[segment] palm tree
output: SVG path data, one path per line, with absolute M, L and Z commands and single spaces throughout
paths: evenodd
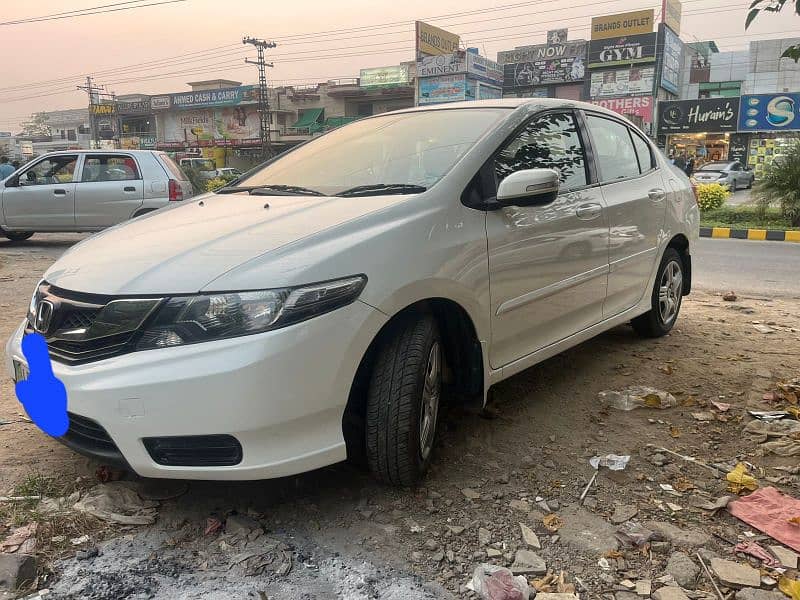
M 796 142 L 793 146 L 789 147 L 785 153 L 775 156 L 770 166 L 765 169 L 764 174 L 753 190 L 754 197 L 760 210 L 764 213 L 769 206 L 775 204 L 779 205 L 782 215 L 791 221 L 792 226 L 800 226 L 800 142 Z

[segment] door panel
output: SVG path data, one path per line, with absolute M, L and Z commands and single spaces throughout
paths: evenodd
M 488 212 L 486 220 L 490 281 L 492 332 L 490 359 L 492 367 L 500 367 L 599 322 L 606 291 L 608 264 L 608 226 L 603 197 L 598 187 L 590 187 L 584 148 L 573 113 L 556 112 L 534 117 L 498 153 L 494 160 L 496 184 L 511 173 L 528 168 L 555 168 L 560 172 L 562 191 L 554 201 L 540 206 L 514 206 Z
M 77 226 L 84 228 L 107 227 L 129 219 L 143 203 L 144 193 L 144 182 L 140 179 L 138 166 L 130 156 L 109 154 L 90 154 L 85 157 L 82 171 L 81 180 L 76 189 L 75 213 Z
M 9 227 L 40 231 L 75 228 L 74 208 L 75 193 L 75 185 L 72 180 L 77 163 L 77 155 L 52 155 L 33 164 L 19 176 L 20 185 L 13 187 L 5 187 L 3 194 L 3 207 L 5 219 Z

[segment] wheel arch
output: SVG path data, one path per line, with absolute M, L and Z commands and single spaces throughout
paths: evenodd
M 684 274 L 683 291 L 682 295 L 686 296 L 690 294 L 692 285 L 692 270 L 691 255 L 689 251 L 689 240 L 684 234 L 680 233 L 673 236 L 667 245 L 667 248 L 674 248 L 680 255 Z
M 439 328 L 444 348 L 444 380 L 447 396 L 462 401 L 483 401 L 485 372 L 482 348 L 474 322 L 465 308 L 451 298 L 431 297 L 409 304 L 394 314 L 381 328 L 373 338 L 361 360 L 352 381 L 342 421 L 343 434 L 346 444 L 348 458 L 360 461 L 364 458 L 365 421 L 367 397 L 370 376 L 377 352 L 399 323 L 416 315 L 433 315 Z

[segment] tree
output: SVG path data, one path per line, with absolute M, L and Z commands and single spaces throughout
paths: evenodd
M 766 167 L 764 174 L 756 184 L 753 191 L 758 206 L 763 213 L 772 204 L 777 203 L 783 216 L 790 220 L 792 226 L 800 226 L 800 142 L 797 142 L 784 153 L 775 156 L 771 164 Z
M 750 9 L 746 18 L 745 27 L 746 30 L 762 10 L 769 12 L 780 12 L 787 3 L 793 4 L 796 15 L 800 15 L 800 0 L 763 0 L 755 0 L 750 4 Z M 781 56 L 781 58 L 791 58 L 796 62 L 800 61 L 800 45 L 793 45 L 786 49 Z
M 42 112 L 32 114 L 30 120 L 22 123 L 22 130 L 21 135 L 25 137 L 34 137 L 51 136 L 51 131 L 49 125 L 47 124 L 48 118 L 47 113 Z

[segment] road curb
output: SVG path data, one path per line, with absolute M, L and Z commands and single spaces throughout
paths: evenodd
M 700 227 L 700 237 L 716 238 L 721 239 L 739 239 L 763 241 L 780 241 L 800 243 L 800 231 L 767 230 L 765 229 L 738 229 L 723 227 Z

